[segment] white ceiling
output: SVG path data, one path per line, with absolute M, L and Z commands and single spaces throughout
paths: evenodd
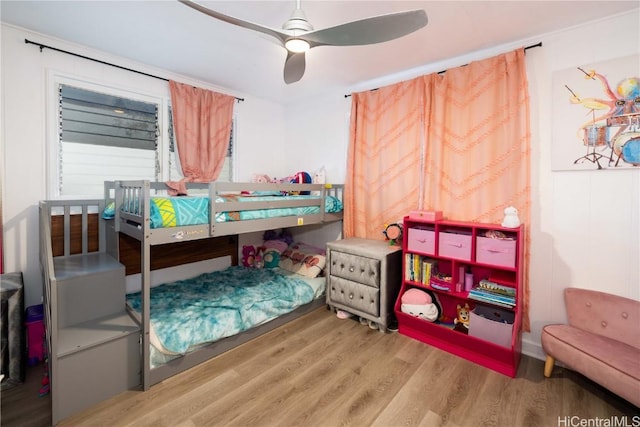
M 520 42 L 530 43 L 534 37 L 640 7 L 640 1 L 373 1 L 355 0 L 329 1 L 303 0 L 301 5 L 308 19 L 316 30 L 359 19 L 406 10 L 425 9 L 429 20 L 428 25 L 417 32 L 399 39 L 377 45 L 350 47 L 317 47 L 308 52 L 306 72 L 301 81 L 290 85 L 284 84 L 282 75 L 286 52 L 275 40 L 263 34 L 218 21 L 173 0 L 119 1 L 22 1 L 0 0 L 0 19 L 4 22 L 87 46 L 207 82 L 236 94 L 252 95 L 282 103 L 314 96 L 329 91 L 345 91 L 411 69 L 419 69 L 477 51 Z M 199 4 L 225 14 L 273 28 L 281 28 L 295 7 L 295 0 L 279 1 L 203 1 Z

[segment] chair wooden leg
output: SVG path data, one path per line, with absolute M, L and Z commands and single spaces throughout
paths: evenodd
M 548 355 L 547 354 L 544 369 L 544 376 L 548 378 L 550 377 L 553 370 L 555 360 L 552 356 Z

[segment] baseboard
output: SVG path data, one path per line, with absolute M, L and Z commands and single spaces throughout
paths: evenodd
M 544 361 L 546 359 L 546 355 L 539 342 L 532 341 L 524 338 L 522 340 L 522 354 Z

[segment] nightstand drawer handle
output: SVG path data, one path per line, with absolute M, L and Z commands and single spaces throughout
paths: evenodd
M 353 299 L 353 293 L 350 293 L 349 295 L 349 299 Z
M 355 269 L 352 265 L 350 268 L 349 266 L 349 271 L 352 272 L 354 272 Z

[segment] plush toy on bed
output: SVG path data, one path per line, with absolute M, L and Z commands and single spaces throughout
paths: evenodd
M 264 232 L 263 237 L 263 241 L 276 240 L 280 240 L 286 243 L 288 247 L 293 241 L 293 237 L 291 233 L 286 229 L 282 229 L 280 230 L 268 230 Z
M 439 305 L 434 295 L 415 288 L 411 288 L 404 293 L 401 299 L 401 311 L 415 317 L 431 322 L 438 320 L 441 310 Z
M 263 253 L 264 268 L 275 268 L 279 266 L 280 258 L 280 252 L 273 248 L 266 248 Z
M 254 265 L 256 253 L 256 248 L 252 245 L 243 245 L 242 252 L 242 257 L 241 261 L 243 266 L 248 267 L 253 267 Z
M 270 183 L 275 181 L 267 175 L 265 174 L 254 174 L 253 177 L 252 182 L 257 183 Z
M 290 183 L 304 184 L 302 183 L 308 184 L 312 183 L 312 179 L 310 174 L 306 172 L 302 171 L 303 172 L 298 172 L 288 178 Z M 308 191 L 292 191 L 288 194 L 295 195 L 307 195 L 311 193 Z
M 279 266 L 281 255 L 287 248 L 288 244 L 281 240 L 273 239 L 275 240 L 265 240 L 262 246 L 261 245 L 263 255 L 262 257 L 265 268 L 274 268 Z

